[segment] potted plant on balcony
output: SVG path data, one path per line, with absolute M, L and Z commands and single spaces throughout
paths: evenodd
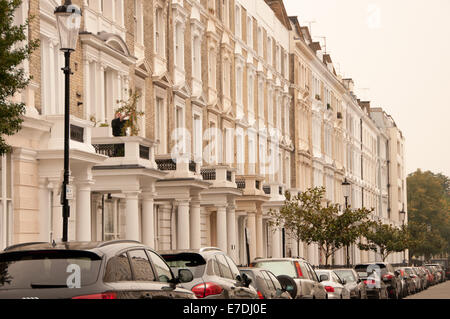
M 320 95 L 318 94 L 316 94 L 315 97 L 316 100 L 321 101 Z
M 120 101 L 121 105 L 115 112 L 120 112 L 125 114 L 129 117 L 123 128 L 125 134 L 128 128 L 130 129 L 130 136 L 137 136 L 140 130 L 138 125 L 138 121 L 140 117 L 144 116 L 144 112 L 138 110 L 138 102 L 141 96 L 136 92 L 133 93 L 130 89 L 130 98 L 126 101 Z

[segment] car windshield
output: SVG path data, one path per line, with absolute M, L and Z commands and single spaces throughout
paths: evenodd
M 179 269 L 189 269 L 192 273 L 195 278 L 199 278 L 203 276 L 206 265 L 206 261 L 200 254 L 194 253 L 181 253 L 179 254 L 166 254 L 162 256 L 170 267 L 176 272 Z
M 353 271 L 349 270 L 335 270 L 335 272 L 340 278 L 345 280 L 348 283 L 352 282 L 356 282 L 356 279 L 354 275 Z
M 63 251 L 56 250 L 52 251 L 13 252 L 0 255 L 0 290 L 17 289 L 27 289 L 32 288 L 36 289 L 53 288 L 68 288 L 80 286 L 81 287 L 91 285 L 95 283 L 99 275 L 101 264 L 101 257 L 94 253 L 82 251 Z
M 254 267 L 258 268 L 262 268 L 270 271 L 276 276 L 285 275 L 289 276 L 293 278 L 297 278 L 298 277 L 294 264 L 290 261 L 263 261 L 259 262 L 255 262 Z

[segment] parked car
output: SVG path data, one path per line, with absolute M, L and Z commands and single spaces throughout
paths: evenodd
M 292 298 L 288 291 L 282 288 L 282 286 L 276 276 L 269 271 L 263 269 L 257 268 L 239 268 L 241 275 L 245 274 L 251 281 L 250 286 L 256 289 L 259 299 L 292 299 Z
M 328 299 L 350 299 L 350 292 L 345 286 L 346 282 L 345 279 L 341 279 L 333 270 L 327 270 L 317 269 L 315 271 L 320 281 L 325 288 L 328 295 Z
M 435 285 L 441 282 L 442 275 L 434 265 L 433 265 L 428 264 L 424 266 L 426 267 L 430 270 L 433 275 L 433 284 Z
M 434 276 L 431 270 L 431 267 L 424 267 L 426 266 L 423 267 L 427 274 L 427 286 L 429 287 L 433 285 L 434 285 Z
M 366 286 L 354 269 L 335 269 L 334 271 L 338 276 L 346 281 L 345 287 L 350 291 L 350 297 L 353 299 L 367 299 L 367 295 Z
M 0 255 L 0 299 L 171 299 L 186 298 L 195 299 L 195 295 L 191 291 L 181 288 L 178 283 L 192 281 L 193 275 L 189 270 L 183 269 L 178 272 L 176 278 L 167 263 L 152 249 L 138 242 L 124 240 L 98 243 L 93 242 L 45 243 L 31 243 L 12 246 L 5 249 Z
M 427 288 L 427 277 L 426 273 L 423 268 L 419 267 L 413 267 L 413 269 L 420 279 L 421 283 L 422 290 L 428 289 Z
M 411 279 L 414 285 L 414 288 L 413 293 L 416 293 L 422 290 L 421 287 L 421 281 L 419 277 L 415 273 L 411 267 L 405 267 L 404 269 Z
M 446 278 L 446 273 L 442 266 L 439 264 L 426 264 L 426 266 L 430 266 L 434 267 L 435 270 L 437 274 L 437 282 L 440 283 L 445 282 Z
M 431 262 L 433 264 L 439 264 L 443 268 L 445 275 L 446 280 L 449 279 L 450 279 L 450 260 L 448 259 L 432 259 Z
M 414 288 L 414 284 L 413 284 L 412 280 L 403 268 L 399 267 L 395 269 L 399 272 L 399 277 L 401 281 L 401 294 L 402 298 L 403 298 L 411 294 L 411 292 Z
M 257 290 L 250 286 L 251 281 L 246 275 L 242 275 L 233 260 L 218 248 L 210 247 L 193 250 L 160 251 L 161 255 L 175 272 L 181 269 L 189 269 L 193 274 L 194 279 L 190 282 L 184 283 L 181 286 L 195 293 L 197 298 L 216 299 L 258 299 Z
M 279 258 L 275 259 L 258 259 L 252 262 L 251 266 L 253 267 L 262 268 L 270 271 L 280 279 L 281 277 L 280 283 L 283 279 L 287 280 L 286 276 L 293 278 L 296 284 L 293 288 L 294 290 L 290 292 L 295 298 L 293 299 L 327 299 L 327 292 L 324 287 L 319 281 L 319 279 L 314 271 L 312 266 L 303 258 Z
M 362 276 L 361 274 L 365 274 L 365 276 L 374 278 L 378 286 L 378 282 L 384 282 L 387 288 L 388 292 L 390 298 L 397 299 L 401 298 L 401 281 L 399 277 L 399 272 L 396 273 L 395 269 L 393 267 L 390 263 L 382 262 L 375 263 L 357 264 L 355 267 L 356 272 Z M 380 272 L 380 278 L 375 278 L 374 277 L 378 268 Z

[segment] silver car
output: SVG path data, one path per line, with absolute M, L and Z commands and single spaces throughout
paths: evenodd
M 251 263 L 252 267 L 262 268 L 271 271 L 280 281 L 283 287 L 283 283 L 293 279 L 296 285 L 294 286 L 289 285 L 289 289 L 286 289 L 290 292 L 294 299 L 327 299 L 327 293 L 323 285 L 320 283 L 318 278 L 311 265 L 303 258 L 276 258 L 272 259 L 257 259 Z M 282 278 L 284 277 L 290 277 L 288 278 Z
M 333 270 L 323 270 L 319 269 L 315 271 L 318 276 L 321 283 L 325 288 L 328 295 L 328 299 L 350 299 L 350 293 L 349 289 L 345 287 L 346 283 L 345 279 L 341 279 Z

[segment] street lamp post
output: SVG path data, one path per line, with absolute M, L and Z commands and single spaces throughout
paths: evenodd
M 61 195 L 61 199 L 63 219 L 63 223 L 62 242 L 68 242 L 68 220 L 70 216 L 70 208 L 67 196 L 68 191 L 70 171 L 69 170 L 69 156 L 70 116 L 70 76 L 72 73 L 70 67 L 70 55 L 76 48 L 81 21 L 81 9 L 77 6 L 72 4 L 70 0 L 65 0 L 65 3 L 55 9 L 54 13 L 56 17 L 60 43 L 60 50 L 64 52 L 65 62 L 65 67 L 62 69 L 65 75 L 65 98 L 64 137 L 64 177 Z
M 343 183 L 342 182 L 343 193 L 345 200 L 345 209 L 349 208 L 348 207 L 348 198 L 350 197 L 351 189 L 351 184 L 347 181 L 346 177 Z M 347 266 L 348 267 L 350 267 L 350 262 L 349 249 L 349 245 L 347 245 L 346 248 Z
M 399 211 L 399 215 L 400 215 L 404 216 L 402 218 L 402 223 L 404 229 L 406 217 L 406 213 L 404 209 L 404 203 L 401 211 Z M 403 252 L 403 263 L 406 264 L 406 248 Z

